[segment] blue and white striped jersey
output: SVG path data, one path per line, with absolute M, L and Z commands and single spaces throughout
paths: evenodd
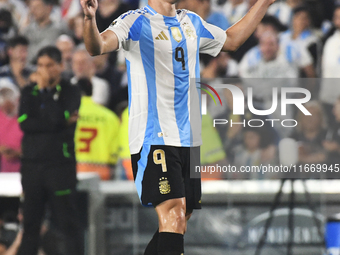
M 216 56 L 220 51 L 226 39 L 226 33 L 221 29 L 207 23 L 196 14 L 185 10 L 178 10 L 176 17 L 168 17 L 160 15 L 148 5 L 141 9 L 125 13 L 112 23 L 108 30 L 112 31 L 117 35 L 119 42 L 119 48 L 124 51 L 126 59 L 129 89 L 129 139 L 130 153 L 134 154 L 139 152 L 143 144 L 158 145 L 166 145 L 184 147 L 197 146 L 201 145 L 201 135 L 199 95 L 194 79 L 200 77 L 199 62 L 199 53 L 204 53 Z

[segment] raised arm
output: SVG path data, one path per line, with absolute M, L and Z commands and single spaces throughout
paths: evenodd
M 266 13 L 268 8 L 271 4 L 275 2 L 275 0 L 258 0 L 254 5 L 244 17 L 239 21 L 233 25 L 233 26 L 226 30 L 227 38 L 225 43 L 221 51 L 234 51 L 238 49 L 250 36 L 255 30 L 257 26 L 260 22 Z
M 84 34 L 83 32 L 84 42 L 87 50 L 91 56 L 99 55 L 107 53 L 113 51 L 117 50 L 119 45 L 117 36 L 114 32 L 110 31 L 106 31 L 99 33 L 96 22 L 95 15 L 98 8 L 98 0 L 81 0 L 81 5 L 83 9 L 84 15 Z

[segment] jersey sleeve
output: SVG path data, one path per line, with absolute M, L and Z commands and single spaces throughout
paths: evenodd
M 199 51 L 201 53 L 208 54 L 215 57 L 219 54 L 226 40 L 227 36 L 225 31 L 218 27 L 208 23 L 202 19 L 201 20 L 200 38 Z
M 135 40 L 139 39 L 139 36 L 141 28 L 141 26 L 140 28 L 141 22 L 135 22 L 143 17 L 139 12 L 134 11 L 130 11 L 128 12 L 123 14 L 118 18 L 111 23 L 111 24 L 105 31 L 109 30 L 115 33 L 118 38 L 119 45 L 118 49 L 119 51 L 122 47 L 124 50 L 129 50 L 129 45 L 128 40 L 132 38 Z

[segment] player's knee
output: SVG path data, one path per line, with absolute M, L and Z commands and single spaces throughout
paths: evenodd
M 172 216 L 172 223 L 174 227 L 175 225 L 175 232 L 180 233 L 184 233 L 186 230 L 186 224 L 185 209 L 183 208 L 173 208 L 170 213 Z
M 170 205 L 172 206 L 165 209 L 167 210 L 160 210 L 158 211 L 159 217 L 160 232 L 171 232 L 180 233 L 184 234 L 186 227 L 186 226 L 185 203 L 177 203 Z

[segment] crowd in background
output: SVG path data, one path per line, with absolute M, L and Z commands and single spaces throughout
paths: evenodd
M 211 161 L 206 161 L 207 165 L 214 164 L 226 158 L 228 162 L 238 167 L 242 166 L 279 165 L 278 148 L 280 140 L 287 137 L 296 140 L 298 149 L 298 161 L 299 165 L 324 164 L 334 169 L 335 164 L 339 164 L 338 159 L 340 155 L 340 141 L 339 104 L 340 88 L 338 80 L 340 76 L 340 4 L 334 1 L 288 0 L 274 3 L 254 33 L 238 51 L 228 54 L 223 52 L 216 58 L 212 59 L 203 57 L 204 64 L 201 77 L 207 79 L 212 84 L 233 84 L 237 86 L 247 94 L 247 88 L 251 87 L 253 91 L 252 100 L 255 109 L 266 110 L 271 108 L 273 100 L 273 87 L 277 87 L 280 100 L 280 88 L 285 87 L 300 87 L 310 90 L 312 98 L 305 106 L 312 115 L 308 117 L 296 108 L 288 108 L 286 116 L 282 116 L 280 108 L 269 116 L 256 116 L 247 108 L 244 116 L 233 115 L 233 99 L 230 91 L 219 91 L 225 103 L 223 107 L 214 105 L 211 99 L 210 110 L 210 118 L 229 120 L 228 125 L 217 125 L 217 132 L 222 142 L 215 146 L 214 151 L 223 150 L 225 155 Z M 230 25 L 245 14 L 254 1 L 230 0 L 225 3 L 221 1 L 212 2 L 209 16 L 218 11 L 236 18 L 229 18 Z M 265 119 L 295 119 L 298 123 L 297 127 L 291 128 L 268 124 Z M 231 126 L 230 121 L 242 123 L 252 119 L 259 119 L 264 121 L 265 125 L 260 128 L 255 128 L 248 125 L 237 125 Z M 229 177 L 267 178 L 261 174 L 255 173 L 239 174 L 235 173 Z M 196 6 L 193 10 L 199 10 L 205 1 L 183 1 L 184 7 L 186 2 Z M 334 172 L 330 171 L 323 177 L 337 177 Z M 269 176 L 273 178 L 282 177 L 282 173 Z M 207 133 L 202 130 L 203 140 Z M 298 93 L 292 97 L 302 97 Z M 214 150 L 207 150 L 207 155 Z
M 277 153 L 278 143 L 282 138 L 290 137 L 299 142 L 299 160 L 300 164 L 321 163 L 334 164 L 340 155 L 340 86 L 335 78 L 340 78 L 340 8 L 336 0 L 287 0 L 274 3 L 255 32 L 240 49 L 232 53 L 222 53 L 215 58 L 201 55 L 201 75 L 203 79 L 222 81 L 227 78 L 232 78 L 236 85 L 245 91 L 247 87 L 253 87 L 253 96 L 257 109 L 267 109 L 271 106 L 273 82 L 254 83 L 254 78 L 283 78 L 287 79 L 306 78 L 322 78 L 303 85 L 312 93 L 312 100 L 305 107 L 314 114 L 310 116 L 301 115 L 293 109 L 287 114 L 299 121 L 298 127 L 294 129 L 266 126 L 260 129 L 224 126 L 213 129 L 209 123 L 217 117 L 241 122 L 243 117 L 232 115 L 232 98 L 228 91 L 222 91 L 224 107 L 217 108 L 209 107 L 211 113 L 203 118 L 203 129 L 202 164 L 208 165 L 218 162 L 226 162 L 237 165 L 257 165 L 271 163 L 278 163 Z M 132 179 L 131 166 L 129 156 L 127 131 L 128 119 L 128 96 L 126 68 L 124 58 L 121 52 L 92 57 L 87 52 L 83 43 L 83 14 L 78 0 L 0 0 L 0 138 L 1 172 L 18 172 L 20 168 L 20 144 L 22 133 L 17 122 L 18 99 L 22 88 L 30 84 L 31 74 L 35 71 L 36 55 L 40 48 L 49 45 L 56 45 L 61 52 L 64 70 L 62 76 L 76 86 L 80 83 L 94 89 L 85 95 L 87 99 L 82 100 L 75 140 L 79 171 L 90 171 L 95 168 L 103 180 L 114 179 Z M 251 0 L 179 0 L 178 9 L 186 9 L 196 12 L 206 21 L 225 29 L 232 25 L 243 16 L 256 1 Z M 128 10 L 144 6 L 146 1 L 100 0 L 96 20 L 100 32 L 104 31 L 115 19 Z M 243 119 L 258 118 L 249 112 Z M 96 121 L 94 128 L 87 124 Z M 285 81 L 275 87 L 285 86 Z M 205 127 L 211 131 L 204 133 Z M 263 118 L 274 118 L 274 116 L 260 117 Z M 101 139 L 93 144 L 94 139 Z M 214 145 L 206 146 L 209 142 Z

